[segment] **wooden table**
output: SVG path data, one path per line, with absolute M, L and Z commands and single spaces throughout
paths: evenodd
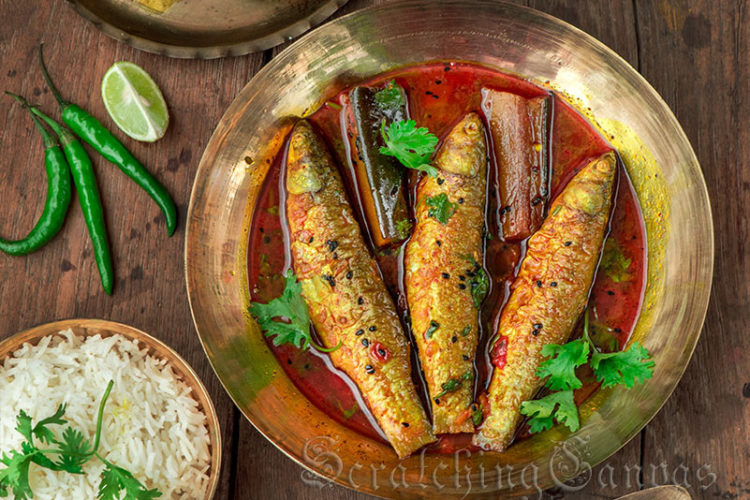
M 64 318 L 98 317 L 123 322 L 148 331 L 170 344 L 190 362 L 205 382 L 218 408 L 225 439 L 225 465 L 216 499 L 367 498 L 340 487 L 315 488 L 302 481 L 301 469 L 263 438 L 234 408 L 212 371 L 198 341 L 189 311 L 183 268 L 184 223 L 193 179 L 203 150 L 224 110 L 248 80 L 281 49 L 234 58 L 205 61 L 171 59 L 138 51 L 105 36 L 81 18 L 63 0 L 33 1 L 0 0 L 0 88 L 24 94 L 50 111 L 57 111 L 52 96 L 44 86 L 35 56 L 38 42 L 45 41 L 47 60 L 64 94 L 114 128 L 104 109 L 99 90 L 102 75 L 115 60 L 130 60 L 146 69 L 160 85 L 170 106 L 172 122 L 165 139 L 151 145 L 126 142 L 166 185 L 178 204 L 181 223 L 174 238 L 166 238 L 163 218 L 148 197 L 113 166 L 94 156 L 105 206 L 117 275 L 115 295 L 109 298 L 101 289 L 86 230 L 79 208 L 72 209 L 62 234 L 42 251 L 22 259 L 0 255 L 0 339 L 37 324 Z M 695 498 L 750 498 L 750 272 L 750 221 L 746 208 L 750 198 L 750 7 L 745 0 L 553 0 L 517 0 L 569 22 L 603 41 L 642 73 L 674 111 L 692 143 L 704 171 L 713 206 L 716 229 L 716 277 L 704 332 L 687 372 L 667 404 L 642 433 L 599 468 L 583 490 L 576 493 L 548 492 L 555 497 L 610 498 L 638 489 L 639 484 L 687 483 Z M 4 157 L 0 171 L 0 234 L 8 238 L 24 235 L 39 215 L 46 188 L 41 140 L 24 111 L 7 98 L 0 100 L 0 142 Z M 352 0 L 338 15 L 378 2 L 371 0 Z

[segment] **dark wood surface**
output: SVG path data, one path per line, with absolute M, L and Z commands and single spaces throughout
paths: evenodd
M 81 212 L 74 204 L 63 232 L 41 252 L 20 259 L 0 255 L 0 339 L 42 322 L 75 317 L 96 317 L 123 322 L 148 331 L 173 346 L 197 370 L 214 398 L 224 432 L 226 458 L 216 499 L 370 498 L 339 487 L 314 488 L 302 480 L 301 469 L 264 439 L 235 409 L 214 375 L 199 344 L 189 311 L 183 269 L 184 224 L 192 183 L 203 150 L 222 113 L 248 80 L 280 50 L 212 61 L 178 60 L 140 52 L 105 36 L 81 18 L 63 0 L 31 1 L 0 0 L 0 88 L 24 94 L 54 112 L 56 105 L 44 85 L 35 59 L 38 42 L 45 41 L 47 61 L 63 93 L 114 128 L 104 109 L 99 90 L 102 75 L 115 60 L 130 60 L 146 69 L 160 85 L 171 109 L 171 123 L 165 139 L 150 145 L 125 142 L 166 185 L 177 202 L 181 219 L 176 235 L 167 239 L 163 219 L 149 198 L 113 166 L 94 156 L 105 207 L 117 275 L 115 295 L 109 298 L 102 292 Z M 573 498 L 612 498 L 650 484 L 687 483 L 694 498 L 750 498 L 750 297 L 750 221 L 746 209 L 750 199 L 750 18 L 746 0 L 518 0 L 522 3 L 559 17 L 605 42 L 645 76 L 676 114 L 700 159 L 711 197 L 716 231 L 716 268 L 712 297 L 702 337 L 685 375 L 670 400 L 644 431 L 604 464 L 596 468 L 586 487 L 577 493 L 551 491 L 551 496 Z M 40 213 L 46 189 L 41 140 L 23 110 L 7 98 L 0 100 L 0 236 L 17 238 L 29 230 Z M 352 0 L 338 15 L 378 2 L 371 0 Z

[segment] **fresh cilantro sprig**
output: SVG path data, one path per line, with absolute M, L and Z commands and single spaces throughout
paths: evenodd
M 425 198 L 425 203 L 428 208 L 427 216 L 435 219 L 443 225 L 445 225 L 458 208 L 458 204 L 450 201 L 448 197 L 445 193 L 441 193 L 435 196 Z
M 6 466 L 0 470 L 0 496 L 4 497 L 12 493 L 16 500 L 25 500 L 33 497 L 33 492 L 29 482 L 29 468 L 32 463 L 54 471 L 63 471 L 74 474 L 83 474 L 82 466 L 95 457 L 105 464 L 105 468 L 102 472 L 97 499 L 102 500 L 148 500 L 160 497 L 162 493 L 156 489 L 148 489 L 128 471 L 111 463 L 102 457 L 98 451 L 101 436 L 104 407 L 115 382 L 110 381 L 100 403 L 97 419 L 95 440 L 93 445 L 86 439 L 81 431 L 68 425 L 64 417 L 67 405 L 60 405 L 53 415 L 41 420 L 34 425 L 30 416 L 22 410 L 18 413 L 16 430 L 26 439 L 21 446 L 21 451 L 14 450 L 1 454 L 0 463 Z M 65 426 L 60 438 L 50 427 L 52 425 Z M 52 448 L 40 448 L 37 443 L 41 445 L 48 445 Z
M 464 257 L 472 267 L 467 273 L 469 275 L 469 279 L 468 283 L 472 296 L 475 307 L 479 309 L 489 290 L 489 277 L 483 268 L 474 258 L 471 254 L 468 254 Z
M 380 153 L 385 155 L 394 157 L 405 167 L 425 172 L 432 177 L 437 177 L 437 169 L 429 164 L 429 160 L 434 152 L 439 139 L 426 128 L 416 126 L 416 121 L 410 120 L 393 121 L 389 126 L 384 119 L 381 125 L 381 132 L 385 145 L 380 147 Z
M 589 316 L 587 310 L 584 317 L 583 337 L 562 345 L 551 344 L 542 347 L 542 354 L 549 358 L 541 363 L 537 371 L 537 377 L 546 378 L 545 386 L 553 392 L 540 399 L 522 402 L 521 413 L 529 417 L 530 432 L 535 433 L 550 429 L 555 421 L 565 425 L 572 431 L 576 431 L 580 426 L 577 407 L 574 400 L 574 390 L 583 386 L 575 372 L 576 368 L 588 363 L 598 381 L 606 388 L 622 384 L 630 388 L 651 378 L 655 364 L 646 349 L 635 341 L 628 350 L 609 353 L 601 353 L 590 338 L 589 329 Z
M 273 337 L 273 344 L 277 346 L 289 343 L 300 349 L 305 350 L 310 346 L 321 352 L 331 352 L 342 346 L 341 342 L 333 348 L 326 348 L 317 344 L 312 337 L 310 329 L 310 319 L 308 309 L 303 297 L 301 285 L 292 271 L 288 270 L 285 276 L 285 287 L 281 296 L 272 300 L 266 304 L 252 302 L 248 310 L 258 322 L 266 337 Z M 276 321 L 276 318 L 287 320 L 285 321 Z

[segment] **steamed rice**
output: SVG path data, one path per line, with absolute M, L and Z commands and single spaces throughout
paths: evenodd
M 200 411 L 189 387 L 181 381 L 166 362 L 147 355 L 147 351 L 119 334 L 105 339 L 100 336 L 78 337 L 68 330 L 44 338 L 35 346 L 26 343 L 0 366 L 0 453 L 19 448 L 24 439 L 16 430 L 16 416 L 23 409 L 31 416 L 34 423 L 53 414 L 60 404 L 67 403 L 65 419 L 93 442 L 99 403 L 110 379 L 115 383 L 105 408 L 99 453 L 109 461 L 127 469 L 148 488 L 159 488 L 163 499 L 205 499 L 209 479 L 210 457 L 206 415 Z M 95 499 L 104 465 L 96 458 L 84 465 L 84 475 L 55 472 L 31 464 L 30 483 L 36 499 Z M 52 426 L 59 436 L 61 426 Z

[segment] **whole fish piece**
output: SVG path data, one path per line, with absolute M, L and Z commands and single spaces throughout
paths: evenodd
M 535 232 L 542 224 L 548 189 L 548 124 L 551 106 L 551 97 L 546 95 L 528 99 L 512 93 L 489 89 L 482 89 L 482 109 L 487 119 L 498 169 L 497 183 L 494 187 L 498 197 L 498 211 L 496 215 L 504 240 L 523 240 Z
M 348 374 L 357 385 L 381 428 L 398 455 L 404 457 L 435 439 L 411 378 L 410 350 L 393 302 L 382 280 L 374 260 L 369 253 L 347 199 L 341 177 L 327 148 L 308 122 L 300 120 L 292 130 L 286 164 L 287 216 L 290 229 L 293 264 L 316 331 L 326 347 L 333 347 L 341 342 L 341 347 L 330 353 L 333 364 Z
M 615 153 L 608 152 L 585 166 L 569 183 L 551 205 L 549 215 L 540 228 L 528 241 L 528 249 L 509 299 L 502 313 L 498 332 L 490 355 L 495 366 L 489 388 L 487 402 L 489 407 L 487 417 L 473 440 L 477 446 L 503 452 L 511 442 L 520 419 L 521 402 L 532 399 L 542 383 L 535 374 L 543 358 L 541 348 L 547 344 L 559 344 L 567 341 L 587 302 L 608 224 L 614 187 L 616 168 Z
M 484 127 L 477 114 L 469 113 L 453 128 L 438 153 L 432 165 L 438 169 L 437 177 L 424 176 L 419 182 L 417 190 L 416 223 L 413 235 L 406 248 L 405 261 L 405 281 L 412 328 L 419 350 L 419 357 L 431 398 L 434 433 L 474 432 L 472 413 L 474 374 L 473 362 L 478 340 L 478 310 L 483 298 L 478 281 L 484 276 L 482 248 L 485 208 L 487 163 Z

